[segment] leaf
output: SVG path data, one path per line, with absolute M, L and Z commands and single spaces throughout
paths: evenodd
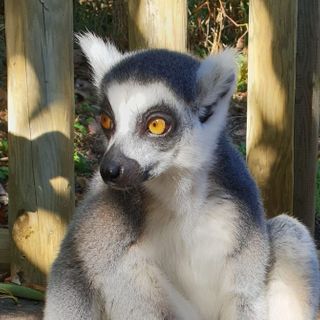
M 5 299 L 9 298 L 10 299 L 14 300 L 15 304 L 19 303 L 18 302 L 18 299 L 14 296 L 12 294 L 9 290 L 4 289 L 0 287 L 0 298 Z
M 78 122 L 74 123 L 74 128 L 78 131 L 83 135 L 86 135 L 87 134 L 87 130 L 85 126 Z
M 8 167 L 4 166 L 0 166 L 0 182 L 5 182 L 8 178 Z
M 10 283 L 0 283 L 0 293 L 7 295 L 11 297 L 18 297 L 27 299 L 40 301 L 44 301 L 45 296 L 43 292 L 23 286 Z
M 75 170 L 80 173 L 86 173 L 90 172 L 90 166 L 89 162 L 80 152 L 76 151 L 74 153 L 74 160 Z
M 8 143 L 7 139 L 2 139 L 0 142 L 0 152 L 4 154 L 7 154 L 8 152 Z

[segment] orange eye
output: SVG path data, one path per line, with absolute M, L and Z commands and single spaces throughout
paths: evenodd
M 102 127 L 108 130 L 112 129 L 113 127 L 113 122 L 110 117 L 105 114 L 101 114 L 101 123 Z
M 168 128 L 165 120 L 161 118 L 157 118 L 150 120 L 148 123 L 148 128 L 149 132 L 155 135 L 160 135 L 164 133 Z

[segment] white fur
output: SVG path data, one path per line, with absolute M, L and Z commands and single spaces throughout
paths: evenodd
M 174 165 L 194 171 L 200 168 L 208 166 L 210 161 L 213 165 L 214 160 L 212 157 L 214 151 L 220 134 L 225 125 L 227 113 L 227 107 L 217 108 L 215 116 L 210 119 L 205 124 L 197 123 L 191 132 L 187 132 L 180 143 L 179 149 L 174 160 Z
M 174 287 L 168 280 L 156 264 L 150 260 L 150 258 L 140 246 L 136 245 L 131 247 L 128 253 L 121 261 L 122 268 L 100 275 L 98 280 L 100 289 L 103 295 L 103 299 L 106 304 L 105 309 L 109 310 L 108 319 L 130 319 L 139 320 L 144 318 L 145 313 L 152 310 L 139 309 L 135 307 L 131 300 L 133 295 L 138 296 L 140 300 L 144 297 L 149 297 L 158 303 L 156 304 L 171 305 L 176 320 L 200 320 L 199 315 L 197 311 Z M 111 290 L 113 294 L 111 300 L 109 299 Z
M 220 132 L 225 126 L 227 116 L 228 104 L 228 100 L 232 94 L 232 90 L 227 94 L 226 99 L 217 102 L 215 109 L 215 114 L 204 125 L 196 121 L 192 131 L 185 131 L 183 138 L 176 147 L 176 148 L 165 153 L 165 154 L 157 152 L 144 142 L 142 142 L 135 138 L 136 133 L 135 131 L 138 118 L 150 108 L 159 104 L 165 104 L 181 113 L 183 109 L 188 108 L 166 85 L 161 82 L 157 82 L 146 85 L 141 85 L 130 81 L 119 84 L 115 83 L 111 85 L 106 93 L 114 112 L 117 129 L 115 134 L 111 139 L 109 145 L 109 149 L 115 142 L 121 145 L 123 153 L 128 157 L 134 159 L 143 167 L 145 167 L 156 159 L 159 159 L 159 164 L 152 174 L 158 175 L 170 166 L 184 168 L 193 171 L 208 165 L 208 162 L 212 162 L 212 155 L 216 145 Z M 216 92 L 216 87 L 210 91 Z
M 205 174 L 197 178 L 188 175 L 180 176 L 172 176 L 170 171 L 167 176 L 156 182 L 150 182 L 147 186 L 153 196 L 149 204 L 147 221 L 143 241 L 144 250 L 155 260 L 174 286 L 192 305 L 197 307 L 202 319 L 207 320 L 219 319 L 220 310 L 223 302 L 234 284 L 232 270 L 227 268 L 226 260 L 234 246 L 235 242 L 234 236 L 236 227 L 234 223 L 237 219 L 237 210 L 232 202 L 214 199 L 209 202 L 205 201 L 207 184 Z
M 236 225 L 238 210 L 232 201 L 215 198 L 207 202 L 208 185 L 206 167 L 214 161 L 212 157 L 220 132 L 225 126 L 228 102 L 232 93 L 233 84 L 224 82 L 233 74 L 232 64 L 219 65 L 223 55 L 203 61 L 200 67 L 197 80 L 202 87 L 198 103 L 204 105 L 215 103 L 214 115 L 207 122 L 202 124 L 196 118 L 192 130 L 185 130 L 182 140 L 170 152 L 160 153 L 134 136 L 138 117 L 156 104 L 165 104 L 179 112 L 188 108 L 170 89 L 160 82 L 143 85 L 131 82 L 111 84 L 107 92 L 108 98 L 114 112 L 117 129 L 110 143 L 110 147 L 115 143 L 122 146 L 123 153 L 128 157 L 134 159 L 143 167 L 158 159 L 160 164 L 157 168 L 158 178 L 145 183 L 153 198 L 149 203 L 147 219 L 143 240 L 139 245 L 151 260 L 156 262 L 165 273 L 173 287 L 168 286 L 163 279 L 163 287 L 167 288 L 174 301 L 185 299 L 198 309 L 202 319 L 218 319 L 223 305 L 226 313 L 234 309 L 233 303 L 226 307 L 223 302 L 237 290 L 237 282 L 233 280 L 234 273 L 233 266 L 226 267 L 227 263 L 226 259 L 235 246 Z M 223 99 L 218 99 L 220 92 L 228 91 Z M 213 249 L 212 244 L 219 244 Z M 214 70 L 214 79 L 211 75 Z
M 132 81 L 128 81 L 120 84 L 118 83 L 114 83 L 108 88 L 107 95 L 114 112 L 117 125 L 117 135 L 125 136 L 134 132 L 138 116 L 146 112 L 149 108 L 163 103 L 171 106 L 175 106 L 178 110 L 181 102 L 169 88 L 161 82 L 156 82 L 145 85 L 138 84 Z
M 310 303 L 309 298 L 310 290 L 308 280 L 309 275 L 306 269 L 306 262 L 310 260 L 310 240 L 304 236 L 308 233 L 308 230 L 295 219 L 285 215 L 281 215 L 273 219 L 279 222 L 280 228 L 272 235 L 273 239 L 275 264 L 269 276 L 268 289 L 269 320 L 296 320 L 315 319 L 309 306 Z M 281 229 L 281 220 L 283 225 L 286 224 L 292 228 Z M 313 286 L 317 286 L 316 279 L 313 279 Z
M 114 143 L 121 145 L 122 152 L 128 157 L 137 161 L 143 168 L 157 159 L 160 161 L 156 171 L 151 174 L 157 174 L 164 171 L 174 160 L 175 150 L 171 150 L 170 152 L 162 153 L 153 148 L 147 143 L 139 138 L 136 131 L 136 127 L 139 117 L 143 114 L 151 107 L 161 104 L 165 104 L 173 108 L 179 113 L 183 110 L 183 103 L 166 85 L 161 82 L 157 82 L 146 85 L 140 85 L 131 81 L 120 84 L 115 83 L 110 86 L 107 93 L 109 101 L 113 109 L 116 123 L 116 130 L 115 135 L 111 138 L 110 143 L 108 148 L 111 148 Z
M 231 49 L 227 49 L 222 52 L 216 55 L 212 55 L 203 60 L 197 72 L 197 82 L 199 83 L 200 93 L 198 98 L 198 102 L 203 106 L 206 106 L 211 104 L 219 99 L 219 93 L 227 91 L 229 93 L 222 99 L 229 102 L 230 96 L 234 90 L 236 82 L 235 79 L 236 71 L 235 54 L 236 56 L 235 50 Z M 230 78 L 233 78 L 233 80 L 230 84 Z
M 109 41 L 104 42 L 102 39 L 89 32 L 77 35 L 77 40 L 78 40 L 82 50 L 87 57 L 92 68 L 94 75 L 93 79 L 96 86 L 99 87 L 100 84 L 103 77 L 111 67 L 121 60 L 123 56 L 111 42 Z
M 277 270 L 272 276 L 272 278 L 268 286 L 268 292 L 269 320 L 307 320 L 312 319 L 311 313 L 308 304 L 305 283 L 302 278 L 297 277 L 295 270 L 291 270 L 292 266 L 290 265 L 278 265 Z
M 199 112 L 199 116 L 202 112 L 202 107 L 213 105 L 213 115 L 203 124 L 197 123 L 192 133 L 186 134 L 182 142 L 183 146 L 178 149 L 182 150 L 176 155 L 175 164 L 179 167 L 188 168 L 192 170 L 206 166 L 213 161 L 212 156 L 214 152 L 218 138 L 222 130 L 226 125 L 228 106 L 230 99 L 235 87 L 235 76 L 236 72 L 235 57 L 235 53 L 233 49 L 228 49 L 217 55 L 210 56 L 202 62 L 197 72 L 197 80 L 199 92 L 196 103 L 200 107 Z M 221 99 L 219 96 L 222 92 L 226 94 Z M 234 76 L 232 83 L 228 80 Z
M 191 108 L 161 81 L 145 84 L 128 81 L 120 83 L 114 82 L 102 94 L 107 95 L 115 116 L 116 129 L 108 148 L 116 144 L 127 157 L 136 160 L 143 169 L 157 162 L 153 174 L 155 178 L 146 182 L 143 196 L 146 218 L 141 235 L 121 258 L 117 265 L 105 270 L 107 263 L 102 264 L 102 271 L 94 276 L 109 316 L 113 319 L 145 319 L 146 315 L 159 314 L 157 309 L 169 305 L 174 319 L 199 320 L 313 320 L 308 302 L 309 287 L 305 278 L 304 263 L 310 256 L 310 240 L 306 241 L 304 250 L 297 250 L 297 235 L 288 231 L 288 237 L 282 237 L 275 233 L 269 240 L 263 225 L 256 226 L 240 208 L 239 203 L 213 181 L 209 181 L 208 168 L 212 169 L 215 161 L 214 155 L 219 135 L 225 127 L 228 106 L 235 84 L 235 63 L 233 50 L 227 50 L 221 54 L 209 57 L 201 63 L 196 75 L 197 87 L 196 112 L 191 112 Z M 165 104 L 177 113 L 179 124 L 183 129 L 182 138 L 168 151 L 160 151 L 147 139 L 141 139 L 141 134 L 136 129 L 140 116 L 150 108 L 160 104 Z M 79 41 L 90 62 L 95 74 L 95 81 L 98 86 L 104 75 L 111 67 L 122 59 L 122 55 L 113 46 L 90 34 L 79 37 Z M 270 254 L 269 241 L 273 244 L 275 262 L 266 286 L 265 281 Z M 213 115 L 202 124 L 197 117 L 207 115 L 208 107 Z M 111 233 L 118 232 L 109 225 Z M 308 234 L 303 230 L 302 234 L 307 238 Z M 89 264 L 94 263 L 87 255 Z M 281 218 L 279 228 L 282 234 Z M 151 316 L 147 319 L 156 319 Z

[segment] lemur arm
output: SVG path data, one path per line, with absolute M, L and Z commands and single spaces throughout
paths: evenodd
M 225 301 L 225 303 L 222 308 L 221 315 L 219 319 L 222 320 L 255 320 L 257 319 L 266 320 L 267 318 L 266 298 L 259 293 L 258 297 L 252 298 L 254 297 L 244 296 L 241 294 L 236 294 Z
M 180 297 L 176 295 L 175 289 L 172 288 L 167 280 L 155 264 L 148 260 L 142 248 L 134 244 L 120 260 L 116 268 L 110 273 L 106 273 L 99 279 L 100 285 L 100 290 L 104 297 L 106 314 L 108 315 L 108 319 L 117 320 L 123 319 L 138 320 L 144 319 L 157 320 L 163 319 L 167 320 L 180 319 L 200 319 L 198 318 L 193 318 L 191 309 L 186 305 L 187 310 L 182 311 L 185 314 L 177 314 L 180 310 L 176 309 L 175 303 L 181 304 Z M 188 309 L 191 313 L 191 318 L 187 316 L 184 318 Z M 173 300 L 173 296 L 178 299 Z
M 155 264 L 150 261 L 139 243 L 139 231 L 141 220 L 139 209 L 138 195 L 126 195 L 112 191 L 103 191 L 94 195 L 89 194 L 75 216 L 64 241 L 58 258 L 54 264 L 51 274 L 47 294 L 47 300 L 44 320 L 104 319 L 119 320 L 127 319 L 136 320 L 144 319 L 159 320 L 185 319 L 184 315 L 177 315 L 176 304 L 180 306 L 182 314 L 187 312 L 188 306 L 184 308 L 183 299 L 173 289 Z M 193 311 L 189 307 L 190 315 Z M 175 316 L 171 310 L 175 310 Z
M 221 312 L 220 320 L 267 320 L 267 301 L 265 283 L 266 285 L 266 274 L 265 267 L 268 263 L 269 259 L 269 252 L 267 239 L 263 233 L 253 232 L 247 237 L 251 240 L 250 245 L 244 245 L 229 259 L 229 268 L 233 269 L 234 279 L 229 279 L 232 284 L 227 285 L 233 290 L 229 293 L 229 297 L 225 299 Z
M 74 258 L 72 252 L 71 255 L 67 253 L 68 249 L 65 245 L 62 252 L 54 264 L 50 276 L 46 294 L 46 304 L 44 312 L 44 320 L 81 320 L 94 319 L 91 311 L 92 293 L 85 280 L 82 268 Z M 68 259 L 65 259 L 65 253 Z
M 88 284 L 87 272 L 81 267 L 81 263 L 72 258 L 72 254 L 68 249 L 67 238 L 64 243 L 62 252 L 53 267 L 47 293 L 47 299 L 44 320 L 60 320 L 64 319 L 73 320 L 98 319 L 119 320 L 125 319 L 136 320 L 146 319 L 155 320 L 182 320 L 186 319 L 193 320 L 201 319 L 197 313 L 185 299 L 181 296 L 160 271 L 157 266 L 147 259 L 143 250 L 138 245 L 134 245 L 116 262 L 115 266 L 107 271 L 93 277 L 92 288 Z M 65 260 L 63 254 L 69 251 L 70 261 Z

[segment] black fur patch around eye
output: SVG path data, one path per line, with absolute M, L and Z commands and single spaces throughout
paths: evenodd
M 201 123 L 205 123 L 213 114 L 216 103 L 214 103 L 212 104 L 207 106 L 201 107 L 199 117 L 199 119 Z
M 113 110 L 109 101 L 107 97 L 105 95 L 102 100 L 101 100 L 99 104 L 100 106 L 100 112 L 102 113 L 106 113 L 110 118 L 114 119 L 114 115 Z
M 139 134 L 140 138 L 145 140 L 152 144 L 156 148 L 162 151 L 166 151 L 174 147 L 177 142 L 182 136 L 182 126 L 178 122 L 178 117 L 174 110 L 165 104 L 163 103 L 151 107 L 148 111 L 141 115 L 141 116 L 137 123 L 137 128 L 136 130 Z M 171 129 L 166 135 L 162 136 L 151 136 L 146 133 L 146 129 L 147 119 L 154 114 L 158 114 L 170 122 Z
M 113 125 L 112 129 L 105 129 L 102 125 L 101 127 L 108 140 L 113 135 L 116 129 L 116 125 L 114 113 L 110 103 L 107 97 L 106 96 L 101 100 L 100 105 L 100 117 L 101 115 L 101 114 L 105 114 L 109 117 L 110 117 L 113 123 Z

